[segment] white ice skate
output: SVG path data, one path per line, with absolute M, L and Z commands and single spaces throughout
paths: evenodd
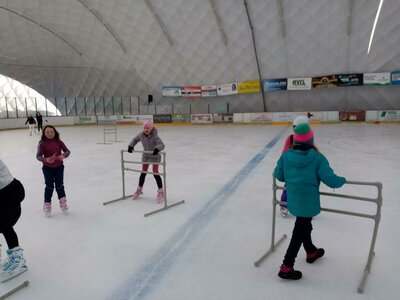
M 23 251 L 20 247 L 16 247 L 14 248 L 6 251 L 8 257 L 5 263 L 1 266 L 0 275 L 0 282 L 5 282 L 12 279 L 28 270 L 28 268 L 26 264 L 26 261 L 23 255 Z

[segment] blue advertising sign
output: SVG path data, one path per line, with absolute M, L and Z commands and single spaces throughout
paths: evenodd
M 264 92 L 270 91 L 287 90 L 287 78 L 282 78 L 278 79 L 267 79 L 263 81 L 263 88 Z
M 395 71 L 391 73 L 391 84 L 394 85 L 400 85 L 400 71 Z

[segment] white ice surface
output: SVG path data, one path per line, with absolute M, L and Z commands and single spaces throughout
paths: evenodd
M 145 218 L 143 214 L 164 206 L 155 202 L 156 188 L 154 177 L 147 175 L 142 200 L 135 201 L 128 199 L 104 206 L 103 202 L 122 196 L 122 182 L 120 152 L 141 128 L 137 126 L 118 126 L 118 139 L 125 142 L 108 145 L 97 144 L 103 140 L 103 127 L 59 127 L 61 138 L 71 150 L 71 156 L 65 162 L 65 186 L 70 211 L 68 215 L 61 214 L 53 194 L 53 215 L 47 219 L 42 212 L 44 181 L 40 164 L 35 157 L 38 136 L 28 136 L 28 130 L 0 131 L 0 155 L 14 176 L 24 184 L 26 191 L 22 215 L 15 228 L 27 259 L 29 271 L 6 283 L 0 284 L 0 296 L 28 279 L 31 285 L 9 298 L 13 300 L 130 299 L 174 300 L 191 300 L 338 299 L 395 299 L 399 296 L 400 273 L 400 125 L 333 124 L 313 126 L 316 144 L 327 157 L 336 173 L 353 181 L 383 182 L 383 199 L 382 216 L 376 243 L 374 260 L 362 294 L 356 293 L 367 260 L 374 222 L 370 219 L 325 212 L 314 218 L 313 240 L 316 246 L 325 248 L 327 255 L 312 265 L 306 263 L 304 249 L 300 250 L 295 267 L 304 273 L 300 281 L 284 281 L 276 276 L 289 242 L 295 218 L 276 216 L 276 239 L 285 233 L 289 236 L 257 269 L 253 264 L 270 248 L 272 223 L 272 172 L 290 129 L 286 126 L 239 125 L 158 127 L 160 136 L 166 144 L 167 162 L 167 191 L 169 204 L 185 199 L 185 203 Z M 366 202 L 346 199 L 323 197 L 321 206 L 374 214 L 376 206 Z M 376 189 L 348 185 L 334 192 L 376 197 Z M 126 175 L 127 192 L 132 193 L 137 185 L 139 174 L 129 171 Z M 281 138 L 270 148 L 265 146 L 280 134 Z M 140 159 L 140 154 L 130 154 L 129 158 Z M 5 244 L 4 237 L 0 235 L 0 243 Z M 332 192 L 329 188 L 322 186 L 322 190 Z

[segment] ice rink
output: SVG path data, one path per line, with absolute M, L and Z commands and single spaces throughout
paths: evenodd
M 98 143 L 103 141 L 103 127 L 58 127 L 62 139 L 71 151 L 70 157 L 65 160 L 65 186 L 69 207 L 69 215 L 63 215 L 53 194 L 53 214 L 48 218 L 42 213 L 44 182 L 40 163 L 35 157 L 39 136 L 29 136 L 28 130 L 0 131 L 0 156 L 15 177 L 23 183 L 26 191 L 21 218 L 15 227 L 30 270 L 11 281 L 0 284 L 0 296 L 26 280 L 31 284 L 8 299 L 13 300 L 80 300 L 119 299 L 184 300 L 347 299 L 395 299 L 399 296 L 400 276 L 400 124 L 342 124 L 312 125 L 319 150 L 327 157 L 336 173 L 352 181 L 383 182 L 383 206 L 372 267 L 364 288 L 364 294 L 358 294 L 357 290 L 368 256 L 374 222 L 366 218 L 323 212 L 313 220 L 313 240 L 316 246 L 325 248 L 325 256 L 313 264 L 306 264 L 304 249 L 300 250 L 294 267 L 303 272 L 303 279 L 296 281 L 281 280 L 277 274 L 290 239 L 295 218 L 276 216 L 276 238 L 285 234 L 289 236 L 258 268 L 253 265 L 270 247 L 272 222 L 272 172 L 281 153 L 286 136 L 292 132 L 290 126 L 244 125 L 156 126 L 165 144 L 168 204 L 185 199 L 185 203 L 147 217 L 145 213 L 164 206 L 155 202 L 156 186 L 153 176 L 147 176 L 143 195 L 140 200 L 125 199 L 104 207 L 103 203 L 122 196 L 122 182 L 120 152 L 140 130 L 140 126 L 118 126 L 118 140 L 125 141 L 106 145 Z M 373 203 L 339 198 L 321 197 L 323 207 L 373 214 L 377 208 Z M 334 191 L 321 184 L 322 191 L 376 197 L 376 188 L 348 185 Z M 127 192 L 132 193 L 137 186 L 139 173 L 129 172 L 125 175 Z M 127 158 L 139 160 L 141 155 L 125 153 Z M 0 242 L 6 249 L 5 240 L 1 234 Z

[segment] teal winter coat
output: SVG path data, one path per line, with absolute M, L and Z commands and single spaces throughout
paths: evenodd
M 320 202 L 319 187 L 321 181 L 328 186 L 332 188 L 339 188 L 346 182 L 346 178 L 337 176 L 331 168 L 328 161 L 325 156 L 313 148 L 304 150 L 291 149 L 281 155 L 274 170 L 274 175 L 278 180 L 286 183 L 287 199 L 287 206 L 290 213 L 297 217 L 312 217 L 320 214 Z

